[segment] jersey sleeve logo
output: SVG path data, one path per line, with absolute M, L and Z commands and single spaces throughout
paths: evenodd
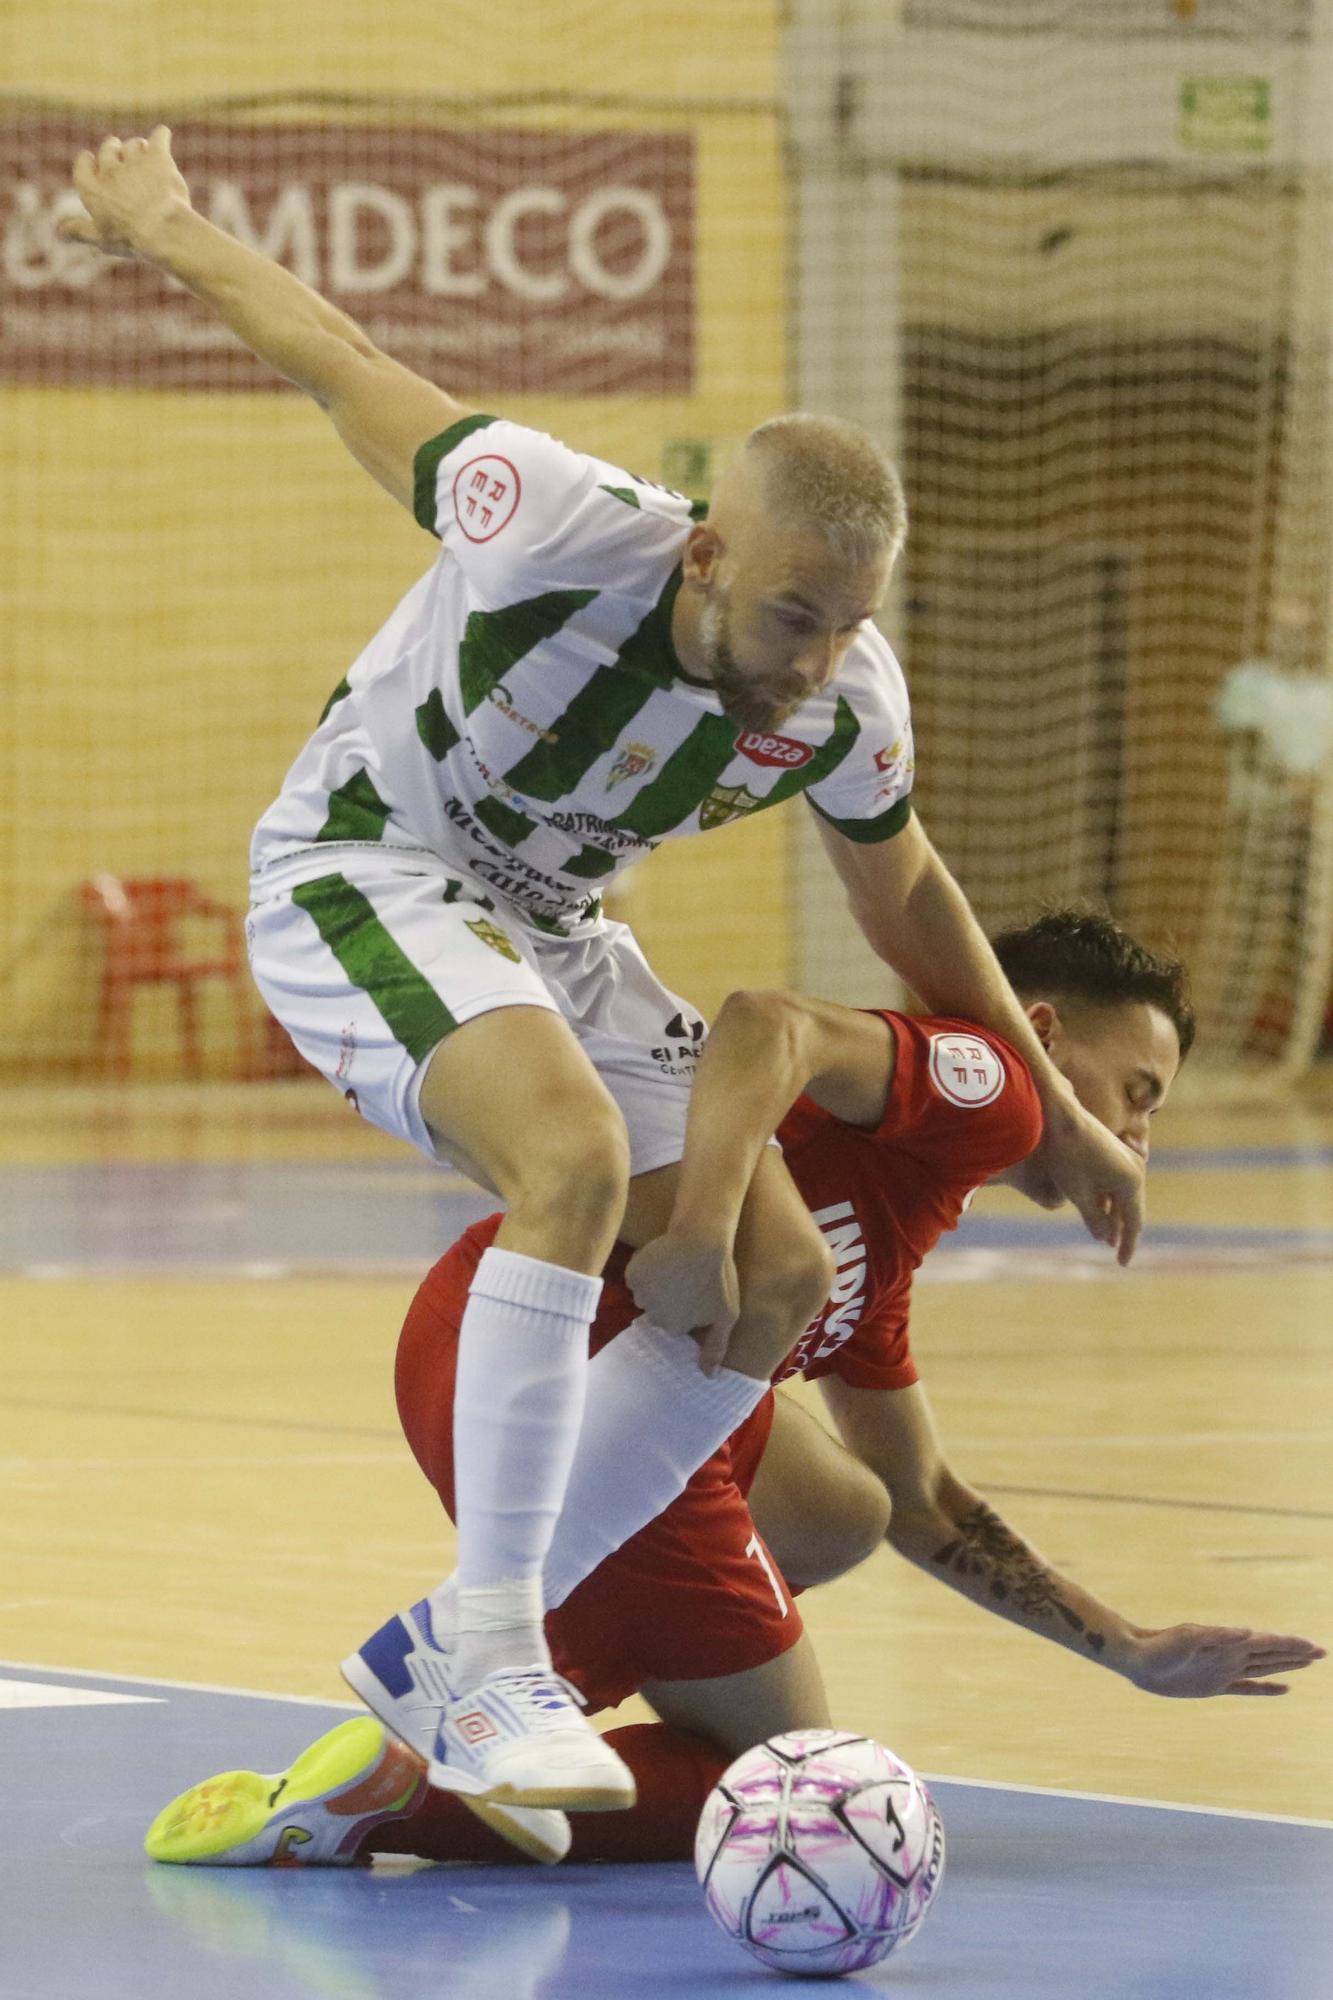
M 962 1108 L 980 1108 L 993 1102 L 1002 1092 L 1007 1078 L 1003 1063 L 993 1047 L 978 1036 L 954 1033 L 933 1035 L 930 1040 L 929 1073 L 933 1088 L 946 1100 Z
M 453 500 L 456 519 L 464 535 L 471 541 L 480 543 L 495 538 L 514 516 L 521 494 L 521 481 L 517 470 L 508 459 L 492 452 L 469 460 L 456 474 L 453 485 Z

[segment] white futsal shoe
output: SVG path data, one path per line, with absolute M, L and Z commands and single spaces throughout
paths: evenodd
M 429 1601 L 425 1599 L 394 1616 L 341 1664 L 342 1677 L 380 1720 L 429 1763 L 435 1756 L 441 1720 L 455 1693 L 450 1674 L 452 1640 L 436 1629 Z M 464 1803 L 495 1832 L 530 1858 L 549 1865 L 560 1862 L 570 1850 L 571 1830 L 562 1811 L 477 1797 L 471 1788 L 442 1786 L 457 1791 Z
M 450 1699 L 442 1711 L 428 1773 L 431 1785 L 454 1792 L 475 1808 L 483 1801 L 492 1812 L 499 1805 L 605 1811 L 630 1808 L 636 1801 L 633 1774 L 602 1736 L 585 1720 L 579 1691 L 549 1667 L 536 1666 L 493 1671 L 475 1687 Z

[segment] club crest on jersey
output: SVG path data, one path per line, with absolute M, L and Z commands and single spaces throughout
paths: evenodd
M 815 752 L 813 746 L 788 737 L 756 731 L 744 731 L 736 738 L 735 749 L 748 760 L 760 766 L 801 769 L 813 759 Z
M 948 1101 L 963 1108 L 979 1108 L 993 1102 L 1002 1092 L 1007 1077 L 1000 1055 L 989 1043 L 977 1036 L 959 1034 L 934 1034 L 930 1039 L 929 1074 L 934 1089 Z
M 745 785 L 729 787 L 717 786 L 700 807 L 700 830 L 710 830 L 746 816 L 763 803 L 761 796 L 750 793 Z
M 485 542 L 497 535 L 514 516 L 521 494 L 521 482 L 518 472 L 508 459 L 489 452 L 469 461 L 456 474 L 453 485 L 453 498 L 456 520 L 464 535 L 472 542 Z
M 521 963 L 521 955 L 503 931 L 485 918 L 479 918 L 474 920 L 465 920 L 465 927 L 484 944 L 513 963 Z
M 624 746 L 608 774 L 605 788 L 608 792 L 622 783 L 642 775 L 652 769 L 656 762 L 657 752 L 652 746 L 631 742 Z

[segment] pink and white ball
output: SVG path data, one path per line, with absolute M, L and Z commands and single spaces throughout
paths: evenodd
M 769 1967 L 788 1973 L 825 1976 L 863 1969 L 885 1958 L 917 1932 L 937 1892 L 945 1864 L 945 1836 L 940 1816 L 925 1786 L 896 1755 L 867 1737 L 834 1730 L 807 1730 L 779 1735 L 745 1753 L 727 1769 L 704 1805 L 696 1836 L 695 1865 L 708 1909 L 724 1932 Z

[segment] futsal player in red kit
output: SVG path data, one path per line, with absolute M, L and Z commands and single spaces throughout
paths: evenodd
M 436 1644 L 428 1601 L 394 1616 L 343 1668 L 376 1714 L 339 1725 L 278 1778 L 237 1771 L 194 1787 L 157 1816 L 146 1845 L 157 1860 L 212 1863 L 347 1862 L 390 1851 L 443 1860 L 674 1859 L 688 1856 L 701 1803 L 729 1760 L 766 1735 L 831 1723 L 819 1670 L 793 1593 L 844 1573 L 886 1539 L 898 1552 L 985 1608 L 1161 1695 L 1280 1694 L 1283 1676 L 1324 1655 L 1305 1639 L 1188 1624 L 1146 1631 L 1050 1567 L 948 1466 L 909 1345 L 909 1310 L 914 1270 L 984 1181 L 1002 1180 L 1047 1207 L 1059 1199 L 1030 1159 L 1040 1133 L 1040 1106 L 1026 1065 L 1001 1039 L 960 1021 L 853 1010 L 783 994 L 735 994 L 723 1007 L 700 1066 L 672 1224 L 646 1251 L 613 1253 L 593 1334 L 588 1409 L 563 1516 L 545 1570 L 547 1630 L 555 1665 L 595 1713 L 639 1692 L 662 1720 L 610 1732 L 639 1787 L 632 1810 L 574 1815 L 460 1798 L 429 1783 L 428 1759 L 439 1706 L 449 1695 L 449 1652 Z M 705 1328 L 703 1361 L 722 1349 L 735 1298 L 732 1241 L 753 1167 L 775 1127 L 797 1186 L 829 1243 L 837 1270 L 830 1297 L 774 1379 L 818 1378 L 841 1444 L 787 1397 L 771 1393 L 654 1521 L 617 1550 L 603 1544 L 595 1498 L 602 1455 L 615 1453 L 616 1350 Z M 1149 1127 L 1194 1036 L 1181 967 L 1148 954 L 1105 917 L 1059 911 L 996 940 L 997 954 L 1043 1042 L 1087 1109 L 1146 1159 Z M 499 1223 L 496 1217 L 471 1227 L 426 1277 L 407 1315 L 396 1361 L 399 1410 L 408 1442 L 447 1510 L 453 1510 L 452 1414 L 459 1325 L 472 1275 Z

